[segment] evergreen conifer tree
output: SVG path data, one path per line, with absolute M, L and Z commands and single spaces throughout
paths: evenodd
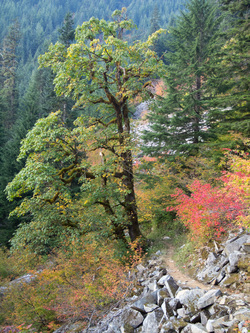
M 212 102 L 213 111 L 211 114 L 211 119 L 218 133 L 225 134 L 229 131 L 234 131 L 239 132 L 246 136 L 250 136 L 250 122 L 249 71 L 249 45 L 250 35 L 249 12 L 250 4 L 246 1 L 242 0 L 238 1 L 234 0 L 221 0 L 222 7 L 226 15 L 227 29 L 224 34 L 225 39 L 222 47 L 216 55 L 217 60 L 213 75 L 210 78 L 210 83 L 214 88 L 216 96 Z
M 12 25 L 10 27 L 7 35 L 4 39 L 0 53 L 0 122 L 0 193 L 0 244 L 7 245 L 9 239 L 12 235 L 16 222 L 16 218 L 10 222 L 8 219 L 9 212 L 15 207 L 14 203 L 10 204 L 6 199 L 4 191 L 7 184 L 20 169 L 17 166 L 16 158 L 19 152 L 18 150 L 20 139 L 17 143 L 18 132 L 14 125 L 17 117 L 18 105 L 18 93 L 17 70 L 18 65 L 17 56 L 17 48 L 20 37 L 20 29 L 19 24 L 17 21 Z
M 17 67 L 18 63 L 17 58 L 17 48 L 20 37 L 20 27 L 17 21 L 12 25 L 10 26 L 9 31 L 6 37 L 4 38 L 1 53 L 1 59 L 2 57 L 1 66 L 1 80 L 2 86 L 0 87 L 5 107 L 4 106 L 4 111 L 2 114 L 2 121 L 6 129 L 10 129 L 13 124 L 14 124 L 16 116 L 18 104 L 17 78 Z
M 4 146 L 0 148 L 0 167 L 1 171 L 0 176 L 0 245 L 9 246 L 9 240 L 12 238 L 13 234 L 17 227 L 21 222 L 22 218 L 13 217 L 9 218 L 9 214 L 16 206 L 19 201 L 18 199 L 12 202 L 10 202 L 6 199 L 6 195 L 4 191 L 8 183 L 12 180 L 13 176 L 18 173 L 23 166 L 23 162 L 17 162 L 16 160 L 19 153 L 20 141 L 25 136 L 26 132 L 21 124 L 13 124 L 12 130 L 10 134 L 11 138 L 6 142 Z
M 150 34 L 151 34 L 160 29 L 160 15 L 159 10 L 157 4 L 154 8 L 154 10 L 150 21 L 151 23 L 150 30 Z
M 201 143 L 207 140 L 211 133 L 208 121 L 208 98 L 210 94 L 209 88 L 207 84 L 207 77 L 209 69 L 212 65 L 213 53 L 219 45 L 218 40 L 218 30 L 220 23 L 217 7 L 207 0 L 192 0 L 187 5 L 187 11 L 183 11 L 177 20 L 176 27 L 170 29 L 170 33 L 172 37 L 169 41 L 168 46 L 170 49 L 166 56 L 168 64 L 167 69 L 167 75 L 165 79 L 167 87 L 166 96 L 159 98 L 149 116 L 151 129 L 145 133 L 144 138 L 146 144 L 145 149 L 146 153 L 167 153 L 171 155 L 187 152 L 191 154 L 196 154 Z
M 67 13 L 64 20 L 63 27 L 58 30 L 59 34 L 59 36 L 58 41 L 64 45 L 65 45 L 65 49 L 66 47 L 67 49 L 74 40 L 75 36 L 74 24 L 73 15 L 72 13 Z M 60 109 L 62 109 L 63 113 L 63 120 L 69 124 L 70 124 L 70 111 L 73 105 L 74 105 L 73 100 L 69 98 L 62 95 L 60 99 Z
M 63 44 L 67 47 L 72 43 L 75 37 L 74 22 L 72 13 L 67 13 L 65 17 L 63 27 L 58 30 L 59 34 L 59 42 Z
M 150 34 L 151 34 L 155 32 L 161 28 L 161 18 L 158 6 L 156 5 L 155 5 L 150 22 L 151 22 L 150 27 Z M 160 57 L 162 57 L 166 49 L 166 41 L 167 39 L 165 34 L 161 34 L 154 42 L 152 48 L 158 55 Z

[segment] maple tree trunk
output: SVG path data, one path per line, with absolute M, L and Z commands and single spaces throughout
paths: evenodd
M 130 142 L 130 126 L 129 109 L 127 103 L 127 98 L 122 98 L 122 101 L 119 101 L 109 90 L 107 77 L 105 72 L 104 74 L 104 79 L 106 83 L 104 90 L 106 95 L 116 114 L 116 120 L 117 128 L 119 136 L 119 144 L 123 151 L 121 154 L 122 162 L 121 164 L 123 177 L 122 176 L 122 181 L 125 188 L 127 192 L 125 195 L 124 201 L 121 206 L 123 206 L 128 220 L 127 225 L 128 230 L 131 242 L 133 242 L 142 235 L 139 226 L 137 208 L 134 187 L 133 163 L 132 158 L 132 154 L 131 149 L 127 146 Z M 119 69 L 118 67 L 117 80 L 119 86 Z
M 128 151 L 124 153 L 123 160 L 124 176 L 123 182 L 126 187 L 129 191 L 129 192 L 125 197 L 125 201 L 124 206 L 128 221 L 128 229 L 130 238 L 132 242 L 142 235 L 139 226 L 137 208 L 134 187 L 134 178 L 133 171 L 132 154 L 131 150 L 128 150 Z
M 128 230 L 131 241 L 133 242 L 142 235 L 139 227 L 138 216 L 134 186 L 133 161 L 131 149 L 126 149 L 121 155 L 122 159 L 122 163 L 123 173 L 124 176 L 122 180 L 124 185 L 128 192 L 125 196 L 124 202 L 124 206 L 125 212 L 127 216 L 128 222 Z M 120 140 L 120 145 L 123 146 L 124 144 L 124 138 L 130 137 L 130 126 L 129 111 L 127 105 L 127 101 L 120 109 L 117 115 L 117 120 L 118 130 L 121 135 Z M 122 126 L 124 121 L 124 127 Z

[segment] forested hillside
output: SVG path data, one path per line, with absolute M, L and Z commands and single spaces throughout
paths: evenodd
M 172 1 L 165 4 L 155 2 L 125 1 L 123 3 L 115 1 L 74 1 L 9 1 L 5 0 L 0 2 L 0 35 L 1 97 L 0 101 L 1 113 L 1 167 L 2 171 L 1 178 L 1 203 L 0 213 L 2 221 L 0 228 L 5 228 L 0 237 L 6 244 L 13 230 L 11 226 L 15 227 L 16 222 L 12 219 L 12 223 L 7 219 L 11 210 L 10 205 L 5 199 L 4 189 L 7 184 L 22 165 L 16 162 L 18 154 L 20 140 L 24 138 L 27 132 L 34 124 L 36 120 L 52 111 L 67 106 L 68 110 L 74 104 L 68 100 L 66 104 L 55 96 L 53 89 L 53 76 L 50 71 L 46 70 L 37 71 L 38 64 L 37 59 L 40 54 L 46 51 L 51 42 L 55 43 L 58 39 L 67 45 L 74 40 L 73 29 L 79 24 L 93 16 L 110 20 L 112 12 L 122 6 L 128 7 L 127 16 L 136 22 L 139 29 L 132 29 L 132 35 L 128 36 L 131 41 L 138 38 L 145 40 L 149 33 L 167 25 L 169 21 L 173 20 L 174 15 L 181 6 L 181 2 Z M 164 50 L 161 46 L 160 53 Z
M 65 1 L 65 6 L 56 1 L 1 1 L 0 23 L 2 35 L 0 57 L 0 244 L 0 281 L 4 295 L 0 311 L 0 332 L 51 332 L 68 320 L 80 319 L 86 327 L 97 321 L 104 313 L 105 309 L 128 292 L 130 283 L 127 278 L 132 267 L 138 264 L 151 245 L 165 235 L 174 237 L 185 236 L 192 246 L 201 247 L 223 239 L 232 228 L 249 228 L 250 185 L 249 154 L 250 119 L 249 106 L 249 5 L 243 0 L 188 0 L 182 12 L 182 3 L 174 2 L 124 1 L 125 8 L 116 9 L 120 2 Z M 10 280 L 30 271 L 31 278 L 23 284 L 7 284 Z M 135 120 L 136 106 L 147 105 L 148 110 L 143 119 Z M 141 120 L 147 129 L 142 133 L 137 129 Z
M 151 20 L 154 9 L 157 8 L 159 13 L 158 20 L 159 27 L 166 27 L 173 19 L 178 10 L 182 8 L 183 0 L 162 2 L 163 1 L 152 1 L 148 0 L 143 2 L 134 0 L 113 1 L 101 0 L 96 1 L 84 0 L 85 1 L 75 0 L 69 1 L 65 0 L 61 1 L 57 0 L 36 1 L 28 0 L 3 0 L 0 4 L 0 40 L 3 40 L 7 34 L 11 25 L 16 21 L 19 25 L 20 35 L 17 50 L 19 64 L 20 86 L 21 95 L 23 94 L 27 86 L 29 77 L 32 69 L 36 68 L 37 59 L 38 55 L 45 51 L 50 42 L 55 42 L 58 38 L 58 30 L 62 25 L 65 16 L 68 12 L 72 13 L 73 18 L 76 26 L 89 19 L 93 16 L 98 18 L 109 19 L 113 11 L 125 7 L 128 9 L 128 17 L 132 19 L 139 28 L 133 31 L 132 39 L 145 39 L 150 31 Z

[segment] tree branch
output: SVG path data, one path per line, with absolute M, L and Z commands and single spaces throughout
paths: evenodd
M 52 199 L 44 199 L 44 201 L 49 203 L 52 204 L 56 201 L 59 195 L 59 191 L 57 192 L 56 193 L 53 197 Z

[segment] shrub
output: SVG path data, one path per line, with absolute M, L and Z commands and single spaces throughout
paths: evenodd
M 122 299 L 124 295 L 129 289 L 131 283 L 127 277 L 131 266 L 124 266 L 118 260 L 114 259 L 114 252 L 110 244 L 98 246 L 94 243 L 81 238 L 69 241 L 65 246 L 56 252 L 50 262 L 50 265 L 39 272 L 31 272 L 37 276 L 30 283 L 14 284 L 9 288 L 2 302 L 2 311 L 5 317 L 4 324 L 17 326 L 21 323 L 26 326 L 32 324 L 32 329 L 42 330 L 43 333 L 52 331 L 69 319 L 76 319 L 81 320 L 87 324 L 92 321 L 94 321 L 110 306 L 116 301 Z M 134 262 L 138 262 L 138 256 L 133 257 Z
M 221 234 L 233 224 L 241 222 L 242 225 L 249 227 L 249 205 L 250 173 L 249 162 L 246 155 L 240 156 L 239 154 L 230 159 L 230 170 L 225 172 L 217 181 L 218 186 L 214 186 L 196 179 L 192 184 L 187 186 L 191 194 L 190 196 L 185 194 L 183 190 L 179 189 L 171 196 L 175 198 L 176 203 L 176 207 L 172 207 L 168 210 L 175 210 L 178 216 L 189 230 L 191 235 L 191 238 L 197 242 L 203 242 L 212 238 L 220 238 Z

